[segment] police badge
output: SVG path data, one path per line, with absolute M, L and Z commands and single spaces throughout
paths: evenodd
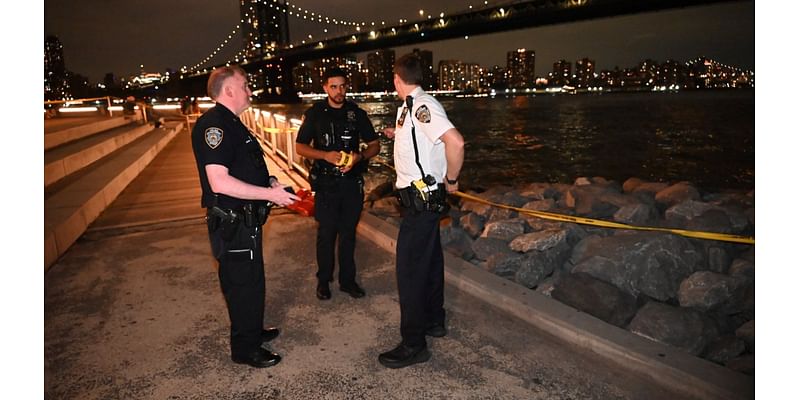
M 223 138 L 223 131 L 219 128 L 215 127 L 211 127 L 205 130 L 205 140 L 207 144 L 211 149 L 215 149 L 222 142 Z
M 422 105 L 415 111 L 415 116 L 420 122 L 425 123 L 429 123 L 431 120 L 431 115 L 429 110 L 426 105 Z
M 352 122 L 356 121 L 356 116 L 355 111 L 351 110 L 348 110 L 347 113 L 347 121 Z

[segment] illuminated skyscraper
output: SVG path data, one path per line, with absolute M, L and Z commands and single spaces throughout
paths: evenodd
M 553 70 L 551 74 L 550 81 L 550 86 L 559 86 L 568 85 L 572 82 L 571 73 L 572 68 L 570 62 L 565 60 L 559 60 L 553 64 Z
M 533 87 L 535 83 L 535 52 L 524 49 L 507 52 L 507 63 L 508 85 L 511 88 L 522 88 Z
M 594 77 L 595 67 L 595 61 L 587 58 L 582 58 L 584 59 L 577 60 L 575 64 L 576 84 L 578 88 L 583 88 L 587 87 L 591 85 Z
M 394 91 L 393 78 L 393 68 L 395 60 L 395 54 L 394 50 L 389 50 L 383 49 L 368 53 L 367 58 L 368 80 L 367 84 L 370 90 L 377 91 Z
M 262 56 L 272 52 L 274 48 L 287 46 L 289 42 L 288 17 L 286 1 L 240 0 L 240 11 L 241 19 L 240 23 L 244 47 L 246 51 L 246 57 Z
M 421 50 L 416 48 L 411 52 L 420 59 L 422 68 L 422 72 L 423 78 L 421 87 L 425 90 L 433 90 L 435 82 L 433 78 L 434 74 L 433 63 L 433 59 L 432 52 L 428 50 Z
M 45 39 L 44 58 L 44 91 L 45 99 L 50 100 L 55 100 L 66 99 L 69 95 L 68 73 L 66 69 L 63 53 L 63 47 L 59 39 L 55 36 L 49 36 Z

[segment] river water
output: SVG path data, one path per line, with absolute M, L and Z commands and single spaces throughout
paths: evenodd
M 571 183 L 578 177 L 600 176 L 622 182 L 631 177 L 662 182 L 688 181 L 707 191 L 755 189 L 755 98 L 753 90 L 710 90 L 673 93 L 612 93 L 585 95 L 548 95 L 482 98 L 439 97 L 448 116 L 466 140 L 465 163 L 461 177 L 462 189 L 483 188 L 499 184 L 520 184 L 532 182 Z M 393 124 L 398 101 L 358 102 L 370 115 L 376 130 Z M 309 104 L 283 106 L 281 111 L 298 118 Z M 391 161 L 391 142 L 383 138 L 382 155 Z

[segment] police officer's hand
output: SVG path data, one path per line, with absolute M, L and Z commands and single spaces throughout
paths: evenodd
M 445 182 L 445 186 L 446 190 L 448 193 L 452 193 L 458 191 L 459 186 L 457 180 L 456 183 L 452 184 Z
M 350 154 L 352 154 L 352 160 L 350 164 L 340 167 L 339 169 L 342 173 L 346 173 L 354 167 L 357 163 L 363 159 L 363 157 L 360 153 L 354 152 Z
M 333 165 L 337 165 L 341 157 L 341 154 L 337 151 L 327 151 L 324 156 L 324 160 Z
M 390 139 L 393 139 L 395 135 L 395 128 L 391 127 L 385 127 L 383 131 L 384 136 L 385 136 Z
M 270 201 L 275 204 L 281 206 L 285 206 L 293 204 L 295 201 L 299 200 L 299 197 L 292 193 L 288 192 L 284 189 L 286 185 L 280 184 L 275 185 L 267 190 L 268 194 L 266 200 Z

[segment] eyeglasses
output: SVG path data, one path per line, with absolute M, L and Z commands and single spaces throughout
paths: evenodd
M 408 107 L 404 107 L 401 114 L 400 118 L 397 121 L 397 125 L 398 127 L 402 127 L 404 123 L 408 111 Z

